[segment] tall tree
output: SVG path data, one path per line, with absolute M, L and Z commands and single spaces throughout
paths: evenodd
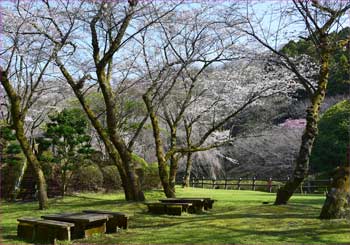
M 49 89 L 45 81 L 49 80 L 46 73 L 55 54 L 55 50 L 46 47 L 47 43 L 47 38 L 43 37 L 33 37 L 29 38 L 21 33 L 32 29 L 28 26 L 29 16 L 24 16 L 20 17 L 16 16 L 10 11 L 3 11 L 4 23 L 3 30 L 5 39 L 3 47 L 1 49 L 1 83 L 7 95 L 10 104 L 11 126 L 15 131 L 17 139 L 28 162 L 34 169 L 39 192 L 39 209 L 44 209 L 48 207 L 48 203 L 45 178 L 40 163 L 35 155 L 33 147 L 25 132 L 25 121 L 27 120 L 28 112 L 39 99 L 41 96 L 46 95 Z
M 254 38 L 257 42 L 277 56 L 280 63 L 295 73 L 299 81 L 307 92 L 310 104 L 306 111 L 306 127 L 302 137 L 302 141 L 292 177 L 285 185 L 278 190 L 275 202 L 276 205 L 286 204 L 295 191 L 308 174 L 309 166 L 309 158 L 318 129 L 318 124 L 320 107 L 325 97 L 326 93 L 329 75 L 329 66 L 330 58 L 335 49 L 342 48 L 344 41 L 336 42 L 329 37 L 332 30 L 337 30 L 342 22 L 342 18 L 350 8 L 350 1 L 336 1 L 298 0 L 292 0 L 292 6 L 289 2 L 280 9 L 276 31 L 269 26 L 267 32 L 264 28 L 264 22 L 263 18 L 253 11 L 249 4 L 247 4 L 246 16 L 242 17 L 247 25 L 242 30 L 250 36 Z M 303 24 L 316 50 L 319 72 L 316 80 L 316 84 L 313 84 L 312 77 L 305 75 L 305 68 L 301 69 L 293 59 L 278 49 L 279 37 L 285 33 L 288 33 L 287 28 L 292 29 L 291 23 Z
M 224 144 L 230 141 L 228 133 L 225 137 L 210 142 L 208 140 L 214 133 L 222 128 L 224 124 L 261 98 L 280 91 L 276 88 L 274 81 L 265 80 L 257 85 L 255 80 L 243 79 L 238 69 L 227 71 L 219 68 L 218 64 L 242 58 L 238 48 L 239 33 L 228 33 L 224 26 L 219 23 L 218 16 L 213 15 L 213 4 L 204 4 L 196 9 L 173 12 L 165 18 L 159 21 L 158 25 L 145 31 L 140 41 L 143 51 L 144 64 L 139 67 L 144 67 L 147 80 L 148 91 L 142 96 L 150 116 L 161 182 L 166 196 L 175 197 L 175 182 L 179 159 L 196 151 L 205 151 Z M 194 124 L 201 125 L 201 131 L 198 138 L 189 143 L 180 142 L 178 131 L 184 129 L 184 121 L 190 115 L 187 126 Z M 168 136 L 162 133 L 162 127 L 166 127 L 168 131 Z M 215 74 L 209 79 L 210 74 Z M 218 72 L 213 71 L 218 68 Z
M 116 102 L 121 95 L 119 88 L 130 86 L 127 82 L 132 71 L 136 57 L 128 56 L 134 44 L 130 44 L 139 33 L 176 8 L 179 3 L 166 3 L 158 5 L 151 2 L 145 2 L 139 3 L 135 0 L 130 0 L 126 2 L 113 2 L 107 1 L 95 2 L 81 1 L 56 3 L 52 5 L 48 0 L 39 4 L 42 8 L 40 13 L 34 10 L 25 10 L 37 18 L 30 23 L 36 30 L 36 34 L 48 37 L 59 54 L 54 59 L 64 78 L 71 87 L 94 128 L 103 142 L 106 149 L 118 168 L 123 185 L 126 200 L 143 201 L 144 197 L 138 176 L 135 170 L 136 163 L 132 156 L 133 146 L 140 130 L 136 130 L 135 136 L 131 137 L 129 143 L 118 129 L 117 106 Z M 103 97 L 105 112 L 97 115 L 87 102 L 86 97 L 95 86 Z M 106 126 L 101 122 L 101 118 L 105 120 Z M 139 127 L 142 128 L 143 122 Z

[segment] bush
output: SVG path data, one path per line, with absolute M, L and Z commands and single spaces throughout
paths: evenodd
M 98 191 L 101 187 L 102 189 L 103 181 L 103 175 L 101 171 L 97 165 L 93 164 L 94 165 L 84 166 L 80 167 L 74 174 L 73 177 L 72 186 L 71 186 L 73 190 L 78 191 Z
M 145 190 L 149 189 L 160 188 L 161 186 L 160 180 L 158 172 L 158 164 L 156 163 L 150 163 L 152 164 L 147 164 L 143 170 L 143 175 L 141 176 L 141 180 L 142 188 Z
M 346 100 L 333 106 L 324 113 L 320 120 L 319 125 L 319 133 L 315 141 L 310 160 L 310 164 L 312 169 L 316 172 L 329 171 L 333 169 L 338 166 L 346 164 L 346 151 L 349 140 L 349 129 L 350 107 L 350 101 Z
M 109 165 L 102 168 L 103 180 L 103 188 L 107 191 L 114 190 L 118 190 L 122 189 L 122 185 L 118 169 L 117 167 L 113 165 Z

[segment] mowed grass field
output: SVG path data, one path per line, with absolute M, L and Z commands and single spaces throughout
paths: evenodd
M 70 242 L 59 242 L 63 244 L 234 244 L 285 244 L 289 243 L 318 244 L 350 244 L 350 221 L 344 220 L 319 220 L 318 218 L 324 199 L 324 195 L 295 195 L 287 206 L 272 206 L 276 194 L 253 191 L 223 190 L 184 188 L 177 187 L 177 193 L 178 197 L 210 197 L 219 201 L 214 204 L 214 209 L 202 214 L 185 214 L 181 216 L 155 215 L 149 214 L 145 205 L 141 203 L 127 202 L 123 200 L 123 194 L 101 194 L 91 193 L 50 200 L 51 206 L 49 210 L 41 211 L 37 210 L 37 203 L 1 203 L 1 244 L 22 244 L 26 242 L 17 239 L 16 234 L 17 217 L 39 217 L 44 214 L 63 212 L 77 212 L 88 209 L 96 209 L 126 212 L 130 215 L 129 229 L 115 234 L 109 234 L 97 235 L 88 239 L 75 240 Z M 165 197 L 161 190 L 146 192 L 146 198 L 150 201 Z M 262 204 L 262 202 L 269 202 L 269 204 Z

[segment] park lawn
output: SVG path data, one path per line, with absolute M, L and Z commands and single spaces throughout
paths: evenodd
M 266 244 L 271 243 L 275 244 L 298 243 L 319 244 L 350 243 L 350 221 L 342 220 L 322 221 L 317 218 L 320 212 L 324 199 L 324 195 L 295 195 L 287 206 L 272 206 L 276 194 L 252 191 L 200 189 L 189 188 L 183 189 L 178 186 L 177 193 L 178 197 L 210 197 L 219 201 L 214 204 L 213 209 L 202 214 L 185 214 L 181 216 L 159 215 L 152 215 L 147 213 L 147 208 L 141 203 L 127 202 L 123 200 L 123 193 L 111 194 L 91 193 L 50 200 L 51 206 L 49 210 L 41 211 L 37 210 L 37 203 L 1 203 L 1 231 L 2 239 L 1 244 L 21 244 L 25 242 L 16 239 L 16 219 L 23 216 L 38 217 L 44 214 L 60 212 L 76 212 L 88 209 L 95 209 L 127 212 L 130 216 L 129 229 L 115 234 L 108 234 L 98 235 L 88 239 L 75 240 L 71 242 L 59 242 L 63 244 L 206 244 L 254 244 L 259 243 Z M 165 196 L 160 190 L 146 192 L 146 200 L 156 200 Z M 261 204 L 266 201 L 270 204 Z

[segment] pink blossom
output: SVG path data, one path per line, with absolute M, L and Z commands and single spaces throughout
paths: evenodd
M 306 124 L 306 119 L 288 119 L 283 123 L 282 123 L 278 125 L 286 128 L 305 128 Z

